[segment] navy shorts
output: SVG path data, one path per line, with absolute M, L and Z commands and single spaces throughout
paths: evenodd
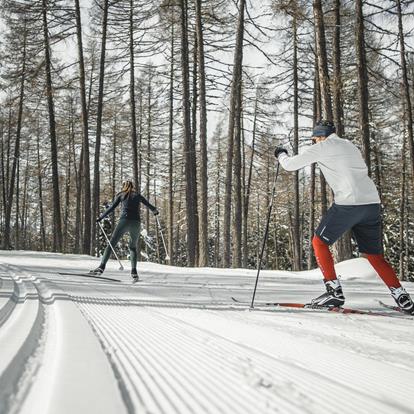
M 319 238 L 329 245 L 331 245 L 343 235 L 346 231 L 351 230 L 359 248 L 360 253 L 373 254 L 382 254 L 382 231 L 381 208 L 380 204 L 356 205 L 339 205 L 333 204 L 322 219 L 315 233 Z

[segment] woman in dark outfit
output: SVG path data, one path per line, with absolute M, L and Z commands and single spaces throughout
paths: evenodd
M 148 200 L 134 190 L 133 183 L 128 180 L 123 183 L 121 191 L 117 194 L 111 205 L 107 209 L 97 220 L 97 223 L 108 215 L 121 203 L 122 207 L 121 215 L 118 223 L 111 237 L 110 242 L 113 248 L 127 231 L 130 235 L 129 245 L 131 266 L 131 275 L 134 281 L 138 280 L 138 276 L 136 267 L 137 261 L 137 243 L 140 232 L 140 202 L 152 211 L 154 215 L 158 215 L 159 213 L 155 206 L 149 203 Z M 111 253 L 111 248 L 109 243 L 103 254 L 99 267 L 89 273 L 98 275 L 103 273 Z

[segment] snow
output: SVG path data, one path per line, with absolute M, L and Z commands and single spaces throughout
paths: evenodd
M 338 264 L 337 271 L 341 274 L 348 307 L 374 310 L 386 316 L 336 314 L 320 311 L 258 307 L 250 312 L 247 305 L 233 303 L 231 295 L 249 303 L 257 272 L 243 269 L 181 268 L 151 263 L 139 263 L 139 270 L 142 282 L 132 285 L 127 271 L 119 272 L 117 261 L 110 262 L 104 276 L 120 279 L 121 283 L 78 276 L 61 276 L 57 272 L 81 272 L 96 267 L 98 260 L 88 256 L 0 250 L 0 413 L 60 414 L 79 413 L 336 413 L 414 413 L 414 359 L 412 353 L 414 343 L 413 318 L 382 308 L 376 300 L 392 303 L 388 291 L 364 259 L 356 259 Z M 271 301 L 305 302 L 322 291 L 321 275 L 317 269 L 309 272 L 262 271 L 256 302 Z M 407 289 L 414 293 L 414 284 L 404 283 Z

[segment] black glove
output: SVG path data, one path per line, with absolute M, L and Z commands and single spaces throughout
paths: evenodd
M 157 209 L 153 210 L 154 217 L 155 216 L 159 215 L 159 213 L 158 209 Z
M 280 154 L 284 153 L 288 155 L 288 151 L 284 148 L 279 146 L 275 148 L 275 157 L 278 158 Z
M 103 219 L 100 217 L 96 219 L 96 223 L 98 223 Z

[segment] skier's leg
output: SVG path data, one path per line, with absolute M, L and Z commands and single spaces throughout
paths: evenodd
M 387 261 L 382 254 L 363 254 L 364 257 L 368 259 L 369 263 L 373 266 L 375 270 L 390 290 L 391 294 L 393 298 L 396 302 L 398 306 L 406 312 L 411 314 L 414 313 L 414 303 L 409 295 L 406 291 L 401 285 L 393 268 Z
M 400 281 L 398 279 L 397 275 L 392 267 L 382 254 L 368 254 L 364 253 L 363 255 L 369 262 L 383 281 L 387 286 L 389 288 L 397 288 L 401 287 Z
M 120 219 L 111 237 L 110 242 L 114 249 L 116 245 L 127 230 L 126 221 L 125 219 Z M 103 270 L 105 269 L 107 261 L 109 260 L 112 250 L 110 245 L 108 244 L 104 251 L 104 252 L 101 258 L 101 262 L 99 267 Z
M 311 301 L 313 304 L 327 306 L 340 306 L 344 304 L 345 300 L 340 282 L 337 278 L 334 266 L 334 261 L 329 246 L 335 242 L 341 235 L 351 228 L 353 224 L 354 211 L 353 206 L 338 206 L 333 204 L 324 217 L 318 227 L 312 240 L 312 244 L 314 249 L 316 259 L 323 275 L 326 292 Z
M 366 219 L 353 228 L 353 232 L 359 248 L 360 253 L 366 258 L 386 285 L 390 290 L 391 294 L 398 306 L 408 313 L 414 313 L 414 304 L 410 296 L 401 285 L 395 272 L 391 265 L 388 263 L 383 254 L 382 239 L 382 233 L 381 210 L 380 205 L 371 205 L 366 207 L 368 214 Z
M 324 277 L 324 281 L 331 280 L 336 280 L 337 276 L 335 270 L 333 257 L 329 248 L 329 245 L 323 241 L 316 235 L 313 236 L 312 243 L 317 263 Z
M 129 224 L 130 241 L 129 239 L 130 260 L 131 264 L 131 273 L 134 269 L 136 272 L 137 260 L 137 244 L 140 232 L 140 222 L 138 221 L 134 221 Z

